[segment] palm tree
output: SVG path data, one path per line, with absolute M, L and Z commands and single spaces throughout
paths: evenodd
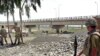
M 26 14 L 28 17 L 29 19 L 30 15 L 30 10 L 31 6 L 37 13 L 37 10 L 36 5 L 37 3 L 40 8 L 41 6 L 40 0 L 14 0 L 15 2 L 16 7 L 19 8 L 19 12 L 20 20 L 21 31 L 22 33 L 22 13 L 24 8 L 26 12 Z M 22 40 L 24 39 L 22 38 L 21 36 Z
M 7 22 L 8 26 L 7 24 L 8 30 L 8 34 L 12 44 L 13 44 L 12 39 L 10 34 L 9 25 L 9 11 L 11 8 L 10 3 L 11 5 L 11 1 L 9 0 L 10 1 L 6 0 L 0 0 L 0 12 L 1 14 L 5 14 L 6 12 L 7 18 Z
M 6 0 L 0 0 L 0 12 L 1 14 L 5 14 L 6 12 L 7 16 L 7 20 L 8 28 L 8 33 L 11 40 L 11 44 L 12 43 L 11 34 L 10 36 L 9 27 L 9 14 L 10 12 L 13 17 L 13 21 L 15 22 L 14 14 L 14 10 L 15 6 L 14 6 L 15 4 L 18 9 L 19 7 L 19 11 L 20 21 L 21 31 L 22 33 L 22 13 L 24 8 L 26 10 L 26 14 L 28 17 L 29 19 L 30 15 L 30 9 L 31 7 L 37 12 L 36 4 L 38 4 L 39 7 L 41 7 L 41 3 L 40 0 L 8 0 L 10 1 Z M 23 39 L 23 38 L 22 37 L 22 39 Z
M 13 18 L 13 22 L 15 23 L 14 11 L 14 7 L 15 9 L 14 4 L 14 0 L 11 0 L 10 8 L 11 6 L 10 12 Z

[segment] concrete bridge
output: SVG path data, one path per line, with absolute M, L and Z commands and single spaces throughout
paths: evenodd
M 31 28 L 35 26 L 36 27 L 39 29 L 41 25 L 49 25 L 50 27 L 55 29 L 58 30 L 61 28 L 62 28 L 66 25 L 81 25 L 81 28 L 83 28 L 83 24 L 84 25 L 86 20 L 94 16 L 80 16 L 76 17 L 69 17 L 55 18 L 41 19 L 34 20 L 36 19 L 32 20 L 23 20 L 22 24 L 24 28 L 25 27 L 28 27 L 31 32 Z M 7 22 L 0 22 L 0 25 L 4 25 L 7 26 Z M 9 25 L 12 26 L 15 24 L 13 22 L 9 22 Z M 17 25 L 20 25 L 20 21 L 15 21 L 19 24 Z
M 84 25 L 85 21 L 93 16 L 79 16 L 77 17 L 69 17 L 55 18 L 51 18 L 45 19 L 41 19 L 33 20 L 35 19 L 31 20 L 23 20 L 23 23 L 21 24 L 26 25 L 52 25 L 50 24 L 55 25 Z M 7 22 L 0 22 L 0 25 L 7 25 Z M 9 22 L 9 25 L 14 25 L 14 23 L 13 22 Z M 20 24 L 20 21 L 15 21 L 19 24 Z

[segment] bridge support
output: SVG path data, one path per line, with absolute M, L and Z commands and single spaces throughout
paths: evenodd
M 31 31 L 33 27 L 36 27 L 36 25 L 25 25 L 26 28 L 28 28 L 28 32 L 31 33 L 33 31 Z
M 67 24 L 67 28 L 68 30 L 68 26 Z
M 83 25 L 81 25 L 81 29 L 83 29 Z
M 29 27 L 28 32 L 29 30 L 29 33 L 33 32 L 30 30 L 33 28 Z
M 37 25 L 37 29 L 40 30 L 40 25 Z
M 56 29 L 56 33 L 60 34 L 59 33 L 61 32 L 59 30 L 65 26 L 66 25 L 52 25 L 52 28 Z

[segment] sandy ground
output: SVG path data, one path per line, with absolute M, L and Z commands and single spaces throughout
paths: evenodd
M 47 34 L 49 35 L 45 34 L 38 34 L 36 35 L 32 35 L 28 37 L 24 37 L 24 43 L 26 44 L 23 44 L 11 47 L 3 47 L 3 49 L 1 45 L 0 50 L 0 56 L 73 56 L 74 51 L 73 50 L 73 41 L 72 43 L 73 38 L 71 36 L 73 35 L 67 34 Z M 14 37 L 12 38 L 13 40 L 14 42 Z M 9 42 L 10 44 L 10 41 Z
M 24 37 L 23 38 L 23 39 L 25 43 L 32 40 L 36 38 L 36 36 L 32 34 L 28 35 L 30 36 Z M 13 43 L 15 41 L 15 37 L 13 33 L 11 36 Z M 9 36 L 8 38 L 7 36 L 7 41 L 10 45 L 11 43 Z M 5 40 L 4 43 L 5 45 Z

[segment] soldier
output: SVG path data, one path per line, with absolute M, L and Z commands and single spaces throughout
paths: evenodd
M 18 41 L 17 45 L 18 44 L 22 43 L 19 41 L 21 40 L 23 44 L 22 34 L 20 29 L 21 28 L 17 26 L 17 24 L 16 22 L 14 27 L 15 31 L 15 40 L 14 44 L 16 44 L 17 40 Z
M 6 44 L 8 44 L 7 39 L 6 40 L 7 36 L 7 33 L 5 29 L 4 30 L 4 26 L 2 26 L 0 32 L 1 37 L 5 38 L 4 39 Z M 3 39 L 2 40 L 3 42 Z M 3 43 L 2 42 L 2 44 L 3 44 Z
M 92 19 L 88 19 L 85 24 L 87 28 L 88 31 L 88 35 L 85 41 L 83 50 L 80 52 L 78 56 L 81 56 L 83 54 L 86 56 L 100 56 L 100 33 L 96 31 L 97 23 L 95 19 L 93 17 Z

